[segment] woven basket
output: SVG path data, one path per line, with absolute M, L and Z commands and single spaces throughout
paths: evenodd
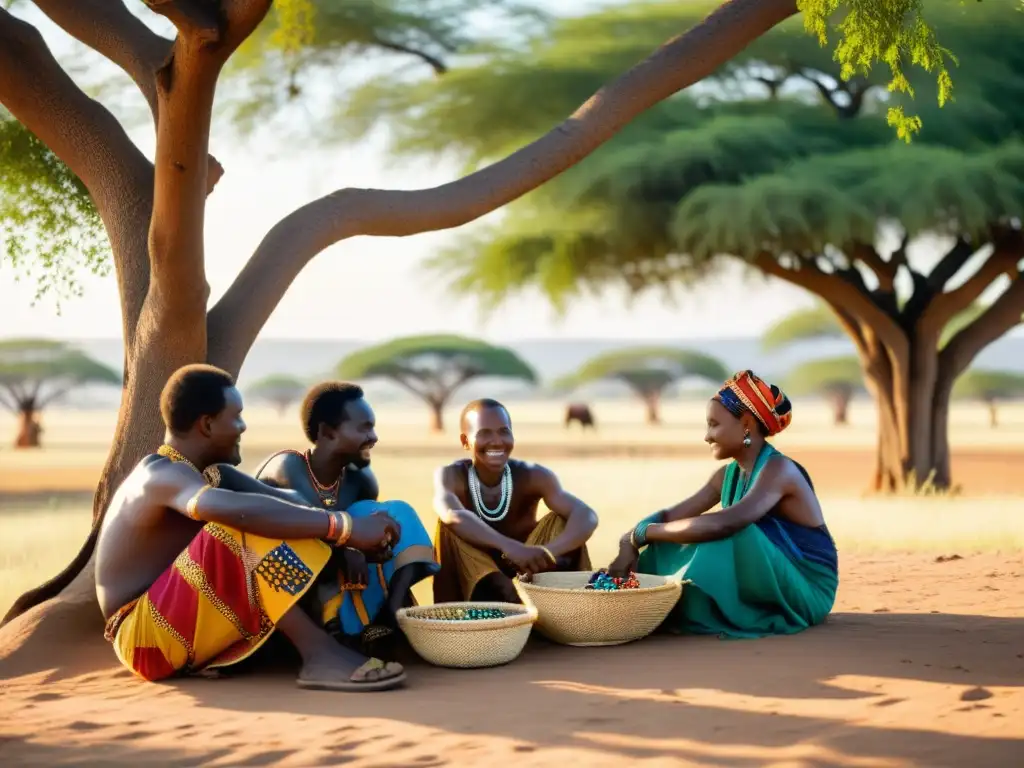
M 584 589 L 592 574 L 588 572 L 547 572 L 515 579 L 516 587 L 525 604 L 534 606 L 538 613 L 536 628 L 548 638 L 558 643 L 575 646 L 599 646 L 623 644 L 643 638 L 655 630 L 666 618 L 679 599 L 683 585 L 678 579 L 648 574 L 636 574 L 641 586 L 636 589 L 605 591 Z
M 511 662 L 522 652 L 537 616 L 536 608 L 516 604 L 493 602 L 463 602 L 405 608 L 396 612 L 399 625 L 416 652 L 427 661 L 437 666 L 459 668 L 473 668 L 497 666 Z M 507 616 L 497 619 L 458 620 L 432 618 L 443 611 L 453 608 L 497 608 L 506 612 Z

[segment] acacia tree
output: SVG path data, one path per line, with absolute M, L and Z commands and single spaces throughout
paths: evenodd
M 307 385 L 300 379 L 287 374 L 272 374 L 258 380 L 248 387 L 248 394 L 256 399 L 268 402 L 274 405 L 279 415 L 283 416 L 288 407 L 301 399 L 307 389 Z
M 796 366 L 785 378 L 785 388 L 788 395 L 806 395 L 825 396 L 830 402 L 833 409 L 833 423 L 837 426 L 848 425 L 848 411 L 850 402 L 856 393 L 864 388 L 864 381 L 859 360 L 854 356 L 845 356 L 807 361 Z
M 40 446 L 41 427 L 37 418 L 43 409 L 75 389 L 88 384 L 100 384 L 117 385 L 121 383 L 121 377 L 112 369 L 63 342 L 43 339 L 13 339 L 0 342 L 0 405 L 18 416 L 18 430 L 14 443 L 15 448 L 35 448 Z
M 878 489 L 893 490 L 931 478 L 939 488 L 951 484 L 947 417 L 952 383 L 983 348 L 1020 322 L 1024 304 L 1022 217 L 1024 213 L 1024 82 L 1024 49 L 1018 44 L 1019 12 L 1006 4 L 985 3 L 969 11 L 953 0 L 928 4 L 928 19 L 971 65 L 960 72 L 961 96 L 949 109 L 927 111 L 920 139 L 907 147 L 878 125 L 877 112 L 895 102 L 874 74 L 845 71 L 788 22 L 748 47 L 692 93 L 665 102 L 578 167 L 510 209 L 503 221 L 467 237 L 435 262 L 452 277 L 452 285 L 493 305 L 522 286 L 539 287 L 560 304 L 583 292 L 621 284 L 633 291 L 686 284 L 730 258 L 819 296 L 853 344 L 878 407 Z M 409 112 L 398 94 L 376 93 L 378 109 L 400 123 L 398 149 L 420 152 L 462 145 L 471 160 L 486 160 L 545 115 L 630 55 L 661 26 L 691 18 L 691 8 L 636 3 L 565 22 L 525 52 L 502 54 L 497 81 L 488 60 L 424 88 L 434 108 Z M 910 257 L 911 247 L 920 235 L 944 237 L 945 250 L 932 264 Z M 985 296 L 984 311 L 943 344 L 943 332 L 958 315 Z M 498 97 L 516 119 L 493 139 L 485 130 L 498 115 Z M 539 65 L 546 69 L 544 81 L 528 86 L 525 72 Z
M 575 372 L 559 379 L 554 385 L 557 389 L 568 390 L 598 381 L 607 380 L 619 381 L 627 385 L 644 403 L 647 424 L 660 425 L 660 405 L 665 389 L 682 378 L 695 377 L 714 382 L 722 382 L 729 376 L 725 366 L 713 357 L 698 352 L 668 347 L 644 347 L 632 349 L 610 351 L 596 356 L 587 361 Z
M 208 151 L 218 79 L 234 52 L 263 24 L 272 0 L 143 0 L 175 30 L 173 41 L 155 32 L 117 0 L 34 0 L 59 27 L 124 70 L 141 90 L 155 120 L 156 148 L 152 162 L 130 141 L 122 125 L 101 103 L 85 94 L 59 65 L 35 26 L 0 8 L 0 104 L 82 183 L 105 229 L 120 295 L 125 353 L 122 401 L 113 443 L 95 493 L 93 532 L 74 561 L 58 577 L 16 601 L 5 621 L 64 590 L 79 575 L 74 587 L 30 619 L 42 637 L 61 634 L 44 628 L 95 621 L 95 598 L 90 564 L 98 529 L 113 490 L 143 456 L 159 445 L 162 429 L 155 406 L 158 392 L 173 371 L 186 363 L 209 362 L 236 374 L 260 329 L 298 272 L 325 247 L 358 235 L 403 236 L 462 225 L 514 200 L 576 164 L 651 106 L 711 73 L 757 37 L 802 9 L 810 28 L 824 40 L 827 17 L 836 7 L 836 0 L 728 0 L 692 28 L 667 42 L 595 93 L 553 129 L 498 162 L 458 180 L 425 190 L 379 190 L 345 186 L 296 210 L 274 225 L 224 295 L 211 308 L 205 273 L 204 232 L 205 200 L 224 171 Z M 930 29 L 917 23 L 923 0 L 914 0 L 896 12 L 880 1 L 855 5 L 839 35 L 843 60 L 868 64 L 888 50 L 895 74 L 901 77 L 900 61 L 930 54 L 924 64 L 944 74 L 944 58 Z M 278 12 L 310 11 L 310 0 L 278 0 Z
M 538 382 L 535 371 L 512 350 L 474 339 L 453 335 L 432 335 L 400 338 L 356 351 L 345 358 L 337 365 L 337 374 L 344 379 L 363 379 L 382 378 L 397 384 L 425 402 L 431 409 L 433 430 L 444 431 L 443 411 L 457 389 L 472 380 L 487 377 L 516 379 L 530 383 Z
M 985 404 L 989 409 L 990 425 L 993 429 L 998 427 L 998 403 L 1024 398 L 1024 373 L 995 370 L 971 369 L 961 376 L 954 387 L 954 397 L 979 401 Z

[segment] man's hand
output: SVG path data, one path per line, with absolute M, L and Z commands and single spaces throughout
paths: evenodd
M 630 572 L 635 572 L 639 557 L 639 552 L 632 544 L 628 538 L 623 538 L 620 542 L 620 550 L 618 555 L 608 567 L 608 572 L 610 576 L 623 578 L 627 577 Z
M 347 546 L 365 552 L 371 552 L 375 553 L 390 549 L 399 540 L 401 533 L 400 525 L 384 511 L 378 511 L 364 517 L 353 517 L 352 533 L 347 542 Z
M 507 559 L 515 565 L 520 573 L 531 575 L 553 569 L 554 564 L 544 548 L 539 546 L 530 546 L 514 543 L 507 547 L 504 553 Z
M 363 553 L 356 549 L 348 547 L 344 547 L 341 552 L 341 570 L 347 584 L 366 586 L 368 582 L 368 570 L 367 560 Z

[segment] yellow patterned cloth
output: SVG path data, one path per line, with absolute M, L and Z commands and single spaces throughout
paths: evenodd
M 250 656 L 270 636 L 278 620 L 303 596 L 327 563 L 333 549 L 317 539 L 286 540 L 265 538 L 211 523 L 202 529 L 188 546 L 142 596 L 117 611 L 108 621 L 105 634 L 122 663 L 141 678 L 153 681 L 201 669 L 227 666 Z
M 438 523 L 435 541 L 435 558 L 440 564 L 440 571 L 433 579 L 434 603 L 465 601 L 469 599 L 480 580 L 496 572 L 501 572 L 510 577 L 515 575 L 515 567 L 501 559 L 501 552 L 490 552 L 472 545 L 459 537 L 445 525 Z M 566 520 L 552 511 L 540 520 L 525 541 L 525 545 L 536 546 L 549 544 L 565 530 Z M 585 545 L 571 555 L 571 570 L 590 570 L 592 565 Z

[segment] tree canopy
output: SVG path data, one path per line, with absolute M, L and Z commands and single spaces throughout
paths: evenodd
M 890 489 L 929 475 L 948 483 L 949 459 L 946 417 L 952 384 L 983 347 L 1020 322 L 1024 306 L 1024 280 L 1016 270 L 1024 254 L 1024 142 L 1024 49 L 1019 44 L 1020 12 L 1007 4 L 964 5 L 954 0 L 935 0 L 922 11 L 937 33 L 959 56 L 957 101 L 944 108 L 917 102 L 925 126 L 909 147 L 893 135 L 877 114 L 908 96 L 887 91 L 877 73 L 862 71 L 845 80 L 842 66 L 806 36 L 799 19 L 788 21 L 762 37 L 688 92 L 665 101 L 581 164 L 510 208 L 502 221 L 474 230 L 432 262 L 457 290 L 473 294 L 491 308 L 525 286 L 539 287 L 559 309 L 576 296 L 613 286 L 674 291 L 704 276 L 729 258 L 818 295 L 853 343 L 880 399 L 879 484 Z M 576 101 L 589 79 L 633 54 L 651 34 L 694 13 L 690 4 L 637 3 L 563 21 L 526 53 L 504 53 L 423 87 L 414 113 L 405 111 L 401 94 L 377 86 L 374 104 L 397 123 L 397 150 L 443 152 L 457 145 L 471 162 L 481 162 L 530 131 L 562 105 Z M 931 259 L 910 258 L 909 244 L 923 234 L 944 243 L 944 251 Z M 542 82 L 528 86 L 524 73 L 538 63 L 547 69 Z M 979 303 L 972 322 L 952 322 Z M 504 131 L 487 132 L 507 109 Z
M 998 406 L 1000 402 L 1024 399 L 1024 373 L 1000 370 L 970 369 L 958 379 L 953 392 L 955 397 L 978 401 L 986 404 L 989 408 L 990 426 L 994 428 L 998 427 Z
M 864 390 L 864 378 L 859 360 L 854 356 L 841 356 L 806 361 L 794 367 L 785 377 L 783 388 L 790 397 L 806 395 L 824 397 L 831 400 L 833 407 L 834 423 L 839 425 L 848 423 L 848 408 L 850 401 L 856 393 Z
M 986 402 L 1024 398 L 1024 373 L 1000 370 L 972 369 L 961 376 L 954 388 L 955 395 L 960 398 L 978 400 Z
M 558 390 L 568 390 L 603 380 L 619 381 L 625 384 L 644 401 L 647 407 L 647 418 L 649 423 L 660 423 L 659 403 L 664 390 L 673 383 L 688 377 L 696 377 L 714 382 L 721 382 L 728 378 L 729 373 L 723 364 L 715 358 L 699 352 L 671 347 L 641 347 L 607 352 L 596 356 L 584 363 L 578 370 L 559 379 L 552 385 Z
M 120 385 L 121 377 L 117 372 L 64 342 L 44 339 L 21 338 L 0 341 L 0 406 L 20 416 L 19 433 L 14 443 L 19 447 L 35 447 L 38 443 L 38 432 L 35 419 L 37 413 L 72 390 L 87 384 Z
M 301 379 L 288 374 L 272 374 L 259 379 L 247 388 L 247 394 L 259 400 L 270 402 L 282 413 L 292 404 L 300 400 L 308 389 L 308 385 Z
M 481 340 L 455 335 L 422 335 L 396 339 L 353 352 L 338 364 L 336 374 L 342 378 L 355 380 L 382 378 L 394 382 L 427 403 L 432 409 L 435 429 L 443 430 L 443 409 L 457 389 L 471 380 L 487 377 L 514 379 L 533 384 L 539 380 L 532 367 L 510 349 L 493 345 Z

